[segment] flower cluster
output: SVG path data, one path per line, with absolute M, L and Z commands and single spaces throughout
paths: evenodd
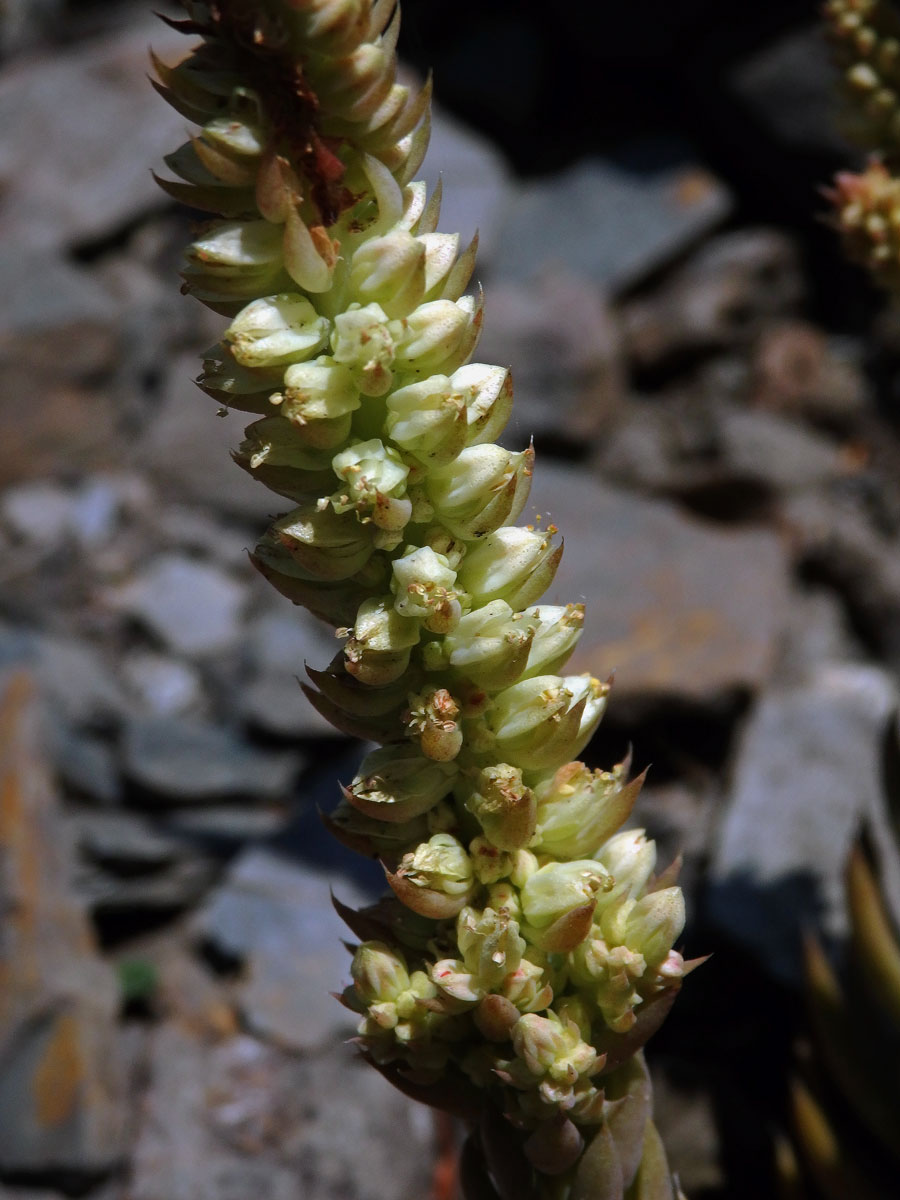
M 890 0 L 828 0 L 823 9 L 825 26 L 844 96 L 844 124 L 849 138 L 876 153 L 862 173 L 841 172 L 827 195 L 832 204 L 835 224 L 842 235 L 848 255 L 868 268 L 878 283 L 894 291 L 900 290 L 900 96 L 900 14 Z
M 189 248 L 185 288 L 231 320 L 220 343 L 209 352 L 200 384 L 217 401 L 255 415 L 235 456 L 242 468 L 290 502 L 256 547 L 254 563 L 281 592 L 336 626 L 345 647 L 324 670 L 309 669 L 308 696 L 339 729 L 382 744 L 366 757 L 327 823 L 346 844 L 382 860 L 391 892 L 373 909 L 345 916 L 360 938 L 344 1002 L 358 1014 L 361 1043 L 371 1058 L 438 1102 L 450 1083 L 484 1090 L 518 1128 L 529 1131 L 533 1162 L 545 1175 L 569 1172 L 611 1109 L 618 1073 L 661 1021 L 685 972 L 674 946 L 684 923 L 683 899 L 672 874 L 655 875 L 655 848 L 640 831 L 619 832 L 641 787 L 624 762 L 608 773 L 575 762 L 601 720 L 610 686 L 586 675 L 560 675 L 584 623 L 582 605 L 540 605 L 563 553 L 556 529 L 515 524 L 527 502 L 535 453 L 494 444 L 509 416 L 513 390 L 507 369 L 471 361 L 483 318 L 481 297 L 466 294 L 476 250 L 437 230 L 441 198 L 413 180 L 428 141 L 429 95 L 395 81 L 393 4 L 384 0 L 212 0 L 189 4 L 185 30 L 202 34 L 202 45 L 175 69 L 158 64 L 159 88 L 201 131 L 166 161 L 179 180 L 163 184 L 177 198 L 216 214 Z

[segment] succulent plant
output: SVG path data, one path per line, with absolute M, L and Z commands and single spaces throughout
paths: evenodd
M 382 744 L 367 756 L 326 824 L 349 847 L 382 860 L 388 898 L 361 912 L 338 908 L 358 940 L 343 1001 L 356 1014 L 361 1050 L 398 1088 L 471 1122 L 461 1169 L 468 1197 L 665 1200 L 676 1194 L 651 1116 L 651 1091 L 640 1048 L 664 1019 L 690 966 L 674 948 L 685 920 L 676 866 L 656 876 L 655 848 L 639 829 L 619 832 L 641 787 L 624 762 L 607 772 L 575 762 L 601 720 L 610 686 L 587 675 L 558 675 L 581 633 L 583 608 L 540 604 L 563 553 L 554 526 L 515 525 L 528 500 L 534 449 L 509 451 L 493 443 L 508 419 L 513 391 L 508 370 L 471 361 L 482 323 L 482 297 L 466 293 L 477 249 L 437 230 L 441 198 L 414 179 L 428 144 L 430 91 L 396 81 L 398 14 L 391 0 L 186 0 L 187 18 L 173 24 L 203 40 L 178 67 L 156 63 L 159 92 L 201 130 L 165 161 L 177 179 L 159 181 L 178 200 L 213 214 L 186 252 L 185 289 L 231 322 L 207 357 L 199 385 L 222 404 L 254 415 L 235 461 L 291 505 L 264 534 L 252 559 L 279 591 L 335 626 L 346 645 L 324 670 L 309 669 L 311 702 L 341 730 Z
M 894 924 L 876 869 L 871 840 L 863 833 L 853 844 L 846 865 L 845 888 L 850 927 L 843 970 L 836 970 L 818 939 L 811 934 L 806 938 L 804 958 L 807 1000 L 810 1017 L 810 1040 L 801 1057 L 791 1096 L 793 1130 L 800 1163 L 785 1143 L 779 1154 L 785 1197 L 820 1196 L 825 1200 L 851 1197 L 861 1200 L 891 1200 L 900 1185 L 900 1097 L 896 1084 L 900 1067 L 900 934 Z M 885 772 L 891 808 L 900 813 L 900 730 L 893 718 L 885 736 Z M 804 1189 L 804 1176 L 813 1191 Z

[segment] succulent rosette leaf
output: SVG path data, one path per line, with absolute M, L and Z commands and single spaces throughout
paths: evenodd
M 675 947 L 684 923 L 683 901 L 673 879 L 654 880 L 655 851 L 640 831 L 618 834 L 640 787 L 624 763 L 605 773 L 576 762 L 602 718 L 610 686 L 586 675 L 559 675 L 582 630 L 583 606 L 540 604 L 563 554 L 556 529 L 516 524 L 527 503 L 535 451 L 494 445 L 510 414 L 512 387 L 508 369 L 472 361 L 481 328 L 483 299 L 466 293 L 476 249 L 437 229 L 441 198 L 413 180 L 428 145 L 430 89 L 397 82 L 395 51 L 399 15 L 387 0 L 187 0 L 185 29 L 202 41 L 177 67 L 156 62 L 159 92 L 200 130 L 169 158 L 168 193 L 212 215 L 188 249 L 184 288 L 231 322 L 205 362 L 200 384 L 216 401 L 256 415 L 234 457 L 244 469 L 290 502 L 260 541 L 252 560 L 280 592 L 333 624 L 345 647 L 325 669 L 308 668 L 307 695 L 340 730 L 377 741 L 326 823 L 346 845 L 383 861 L 390 897 L 362 914 L 341 910 L 358 940 L 344 1001 L 358 1016 L 360 1045 L 381 1071 L 410 1094 L 470 1117 L 475 1127 L 462 1167 L 468 1195 L 529 1197 L 564 1200 L 674 1195 L 650 1116 L 648 1079 L 637 1053 L 671 1004 L 686 968 Z

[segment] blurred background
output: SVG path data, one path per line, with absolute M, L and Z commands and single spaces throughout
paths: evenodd
M 832 73 L 812 2 L 692 0 L 547 6 L 503 0 L 406 0 L 400 52 L 411 73 L 434 68 L 439 105 L 425 177 L 444 176 L 444 231 L 479 232 L 487 309 L 479 360 L 513 365 L 518 408 L 505 438 L 519 447 L 534 435 L 538 457 L 531 505 L 565 532 L 568 551 L 548 600 L 586 602 L 589 622 L 572 667 L 616 678 L 609 714 L 587 757 L 608 767 L 633 744 L 636 770 L 652 768 L 634 820 L 658 839 L 662 864 L 683 853 L 688 955 L 714 954 L 690 980 L 650 1054 L 663 1139 L 691 1200 L 773 1196 L 776 1138 L 787 1127 L 788 1081 L 805 1026 L 799 935 L 811 927 L 838 948 L 847 926 L 841 876 L 849 844 L 863 815 L 883 840 L 882 730 L 895 705 L 900 648 L 900 322 L 859 271 L 844 262 L 820 189 L 859 155 L 841 140 Z M 149 171 L 185 139 L 185 125 L 147 83 L 147 46 L 174 63 L 186 43 L 132 0 L 4 0 L 0 15 L 0 670 L 25 668 L 34 682 L 8 688 L 0 731 L 0 1200 L 391 1200 L 452 1199 L 433 1182 L 442 1141 L 431 1120 L 353 1060 L 347 1015 L 328 994 L 346 982 L 348 961 L 327 889 L 349 904 L 378 894 L 380 872 L 340 851 L 320 830 L 316 807 L 330 808 L 363 751 L 324 726 L 296 686 L 304 664 L 326 665 L 339 643 L 254 576 L 246 555 L 279 503 L 229 461 L 246 419 L 223 414 L 191 382 L 224 322 L 178 292 L 178 264 L 193 221 L 155 188 Z

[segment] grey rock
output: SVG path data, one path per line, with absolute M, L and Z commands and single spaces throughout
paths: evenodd
M 81 901 L 90 908 L 95 917 L 105 918 L 138 913 L 167 915 L 196 905 L 208 892 L 218 873 L 218 865 L 208 859 L 193 857 L 168 866 L 137 874 L 122 874 L 87 863 L 80 865 L 73 875 L 73 886 Z
M 22 483 L 7 490 L 0 502 L 0 516 L 12 533 L 20 539 L 45 549 L 55 548 L 72 538 L 86 549 L 102 543 L 113 535 L 119 504 L 119 498 L 114 487 L 107 481 L 96 479 L 77 489 L 69 489 L 53 483 L 39 482 Z
M 284 811 L 277 808 L 217 805 L 195 809 L 173 810 L 164 817 L 164 827 L 183 840 L 231 850 L 245 842 L 259 840 L 270 836 L 282 830 L 287 818 Z
M 299 678 L 292 675 L 271 673 L 251 680 L 242 686 L 240 698 L 241 715 L 248 724 L 268 735 L 282 739 L 340 736 L 309 702 L 301 688 Z
M 612 292 L 628 287 L 671 260 L 725 220 L 732 204 L 728 190 L 711 175 L 688 161 L 672 167 L 658 154 L 652 168 L 599 158 L 587 159 L 548 181 L 528 184 L 515 195 L 506 215 L 494 264 L 496 276 L 527 283 L 548 267 L 569 269 Z
M 722 406 L 718 416 L 716 435 L 727 471 L 734 475 L 757 480 L 776 491 L 785 492 L 796 491 L 838 479 L 846 473 L 846 466 L 839 447 L 828 438 L 778 415 L 742 409 L 736 406 Z
M 0 910 L 3 914 L 0 969 L 4 981 L 0 1001 L 0 1173 L 64 1172 L 80 1178 L 106 1171 L 122 1160 L 125 1152 L 126 1103 L 124 1077 L 115 1024 L 119 991 L 112 970 L 98 957 L 84 909 L 68 883 L 74 854 L 39 746 L 35 697 L 26 677 L 20 673 L 6 683 L 0 714 L 0 863 Z
M 240 616 L 246 600 L 246 589 L 241 583 L 215 565 L 172 553 L 160 555 L 139 571 L 132 580 L 108 591 L 106 598 L 111 607 L 139 619 L 169 648 L 180 654 L 202 656 L 217 653 L 233 645 L 240 636 Z
M 595 285 L 572 273 L 546 272 L 528 288 L 500 283 L 490 289 L 490 307 L 478 353 L 481 361 L 514 365 L 515 404 L 504 442 L 521 446 L 534 436 L 540 451 L 542 436 L 571 443 L 581 449 L 609 425 L 624 400 L 625 378 L 622 342 L 618 321 Z
M 595 462 L 605 478 L 641 489 L 683 496 L 697 495 L 704 489 L 732 489 L 733 499 L 749 501 L 748 484 L 767 496 L 788 494 L 842 479 L 846 474 L 846 463 L 840 447 L 826 436 L 775 413 L 747 409 L 742 404 L 698 396 L 677 396 L 662 400 L 633 402 L 605 442 Z
M 805 685 L 770 692 L 760 702 L 744 732 L 737 756 L 728 808 L 722 820 L 710 870 L 709 914 L 733 938 L 747 945 L 774 974 L 796 985 L 800 978 L 800 934 L 804 927 L 821 926 L 829 935 L 838 936 L 846 930 L 842 875 L 849 846 L 861 819 L 880 810 L 879 746 L 884 721 L 897 699 L 895 683 L 880 669 L 853 663 L 826 665 Z
M 846 614 L 839 598 L 831 591 L 824 588 L 815 588 L 808 591 L 795 590 L 792 594 L 788 612 L 788 621 L 783 642 L 780 648 L 776 678 L 778 683 L 793 684 L 807 683 L 824 665 L 846 663 L 863 658 L 863 652 L 849 627 Z
M 341 941 L 347 933 L 331 904 L 330 891 L 335 879 L 278 855 L 271 849 L 256 847 L 247 849 L 232 866 L 226 879 L 197 918 L 197 932 L 221 951 L 245 963 L 245 977 L 237 993 L 247 1026 L 260 1036 L 296 1050 L 312 1049 L 348 1026 L 348 1015 L 329 994 L 348 980 L 349 960 Z M 335 891 L 344 902 L 355 906 L 362 902 L 353 885 L 342 881 Z
M 630 301 L 622 311 L 628 351 L 638 367 L 652 368 L 680 354 L 751 345 L 769 320 L 793 314 L 803 297 L 804 285 L 797 251 L 788 237 L 773 230 L 762 228 L 729 232 L 712 239 L 667 279 L 663 287 Z
M 147 168 L 184 140 L 184 119 L 160 100 L 147 83 L 147 45 L 152 42 L 160 56 L 174 62 L 186 52 L 183 38 L 150 19 L 149 12 L 145 20 L 118 34 L 39 59 L 14 63 L 0 82 L 0 122 L 7 133 L 0 151 L 0 175 L 6 181 L 0 224 L 3 239 L 20 247 L 64 247 L 102 236 L 163 203 Z
M 433 1135 L 430 1115 L 391 1089 L 344 1046 L 332 1047 L 312 1057 L 294 1058 L 245 1034 L 207 1041 L 179 1023 L 169 1022 L 156 1032 L 149 1090 L 134 1157 L 130 1200 L 299 1200 L 391 1200 L 398 1196 L 424 1196 L 428 1190 Z
M 231 523 L 206 508 L 172 503 L 159 507 L 153 515 L 154 524 L 162 539 L 174 549 L 181 551 L 187 550 L 244 574 L 248 572 L 247 547 L 250 539 L 258 536 L 259 520 L 254 523 L 253 532 L 248 535 L 248 527 Z M 280 503 L 270 495 L 269 499 L 273 510 Z
M 17 537 L 34 545 L 47 549 L 60 545 L 71 531 L 71 502 L 67 490 L 55 484 L 38 482 L 22 484 L 7 490 L 0 503 L 0 515 L 9 530 Z
M 230 454 L 243 441 L 245 428 L 255 419 L 252 414 L 218 408 L 215 402 L 198 390 L 194 382 L 199 370 L 197 354 L 193 351 L 173 359 L 162 400 L 138 447 L 138 461 L 165 487 L 167 494 L 187 501 L 209 505 L 221 512 L 259 522 L 269 514 L 287 510 L 289 502 L 277 497 L 234 464 Z
M 187 853 L 184 844 L 177 839 L 162 832 L 150 821 L 136 814 L 125 812 L 95 812 L 83 811 L 70 811 L 67 821 L 77 845 L 84 855 L 97 862 L 116 868 L 150 869 L 169 865 Z
M 851 339 L 828 338 L 814 326 L 799 320 L 783 320 L 767 325 L 753 350 L 751 399 L 754 404 L 766 409 L 828 423 L 829 427 L 851 428 L 871 402 L 870 388 L 862 368 L 863 348 Z
M 120 786 L 118 767 L 114 752 L 108 740 L 74 728 L 64 721 L 58 719 L 48 721 L 47 743 L 57 776 L 66 787 L 81 796 L 104 805 L 114 805 L 119 798 Z
M 203 686 L 198 672 L 190 665 L 171 657 L 150 651 L 134 651 L 125 657 L 121 666 L 121 677 L 132 693 L 148 713 L 160 716 L 171 716 L 199 710 L 203 704 Z
M 0 12 L 0 53 L 4 57 L 20 52 L 36 44 L 52 30 L 64 8 L 62 0 L 5 0 Z M 41 1196 L 34 1199 L 41 1200 Z
M 110 369 L 117 345 L 117 311 L 111 297 L 87 270 L 72 264 L 43 246 L 39 249 L 24 248 L 21 244 L 7 243 L 0 247 L 0 268 L 6 285 L 0 298 L 0 362 L 14 353 L 35 366 L 50 367 L 62 378 L 72 379 Z M 3 107 L 3 86 L 0 82 L 0 112 Z M 0 207 L 0 229 L 4 210 Z
M 817 492 L 790 497 L 781 508 L 782 523 L 789 533 L 795 558 L 842 595 L 856 628 L 896 668 L 900 663 L 900 560 L 897 538 L 888 536 L 875 527 L 865 506 L 848 494 L 831 494 Z
M 496 253 L 511 191 L 510 174 L 497 150 L 488 140 L 441 109 L 434 105 L 429 150 L 422 168 L 417 177 L 426 180 L 430 193 L 442 178 L 443 182 L 440 229 L 460 234 L 462 247 L 467 245 L 477 231 L 479 238 L 479 266 L 490 268 Z
M 798 29 L 793 29 L 776 39 L 766 41 L 762 50 L 738 66 L 731 74 L 730 83 L 734 92 L 775 137 L 796 153 L 816 151 L 846 160 L 849 145 L 839 134 L 841 123 L 836 69 L 832 61 L 823 31 L 819 24 L 810 24 Z
M 303 677 L 305 663 L 322 670 L 331 660 L 342 644 L 335 637 L 332 629 L 302 609 L 285 602 L 277 608 L 271 608 L 249 621 L 246 631 L 246 642 L 249 659 L 254 669 L 260 673 L 290 673 Z
M 228 799 L 253 798 L 261 801 L 284 798 L 301 766 L 301 759 L 294 753 L 269 753 L 252 748 L 223 729 L 195 721 L 159 717 L 133 720 L 126 726 L 122 750 L 123 769 L 130 780 L 139 786 L 147 799 L 168 804 L 211 803 Z
M 7 628 L 0 628 L 0 667 L 16 665 L 27 666 L 34 674 L 46 699 L 59 716 L 75 729 L 96 725 L 117 725 L 130 711 L 130 706 L 112 671 L 99 652 L 88 641 L 62 635 Z
M 730 531 L 684 516 L 668 502 L 647 500 L 597 483 L 583 471 L 543 464 L 535 472 L 534 486 L 523 520 L 536 512 L 559 526 L 573 552 L 564 554 L 559 571 L 544 600 L 549 603 L 585 602 L 587 610 L 585 633 L 571 661 L 571 671 L 588 670 L 602 679 L 616 671 L 615 697 L 658 701 L 668 696 L 703 702 L 737 689 L 756 690 L 769 679 L 786 617 L 788 562 L 779 538 L 765 530 Z

